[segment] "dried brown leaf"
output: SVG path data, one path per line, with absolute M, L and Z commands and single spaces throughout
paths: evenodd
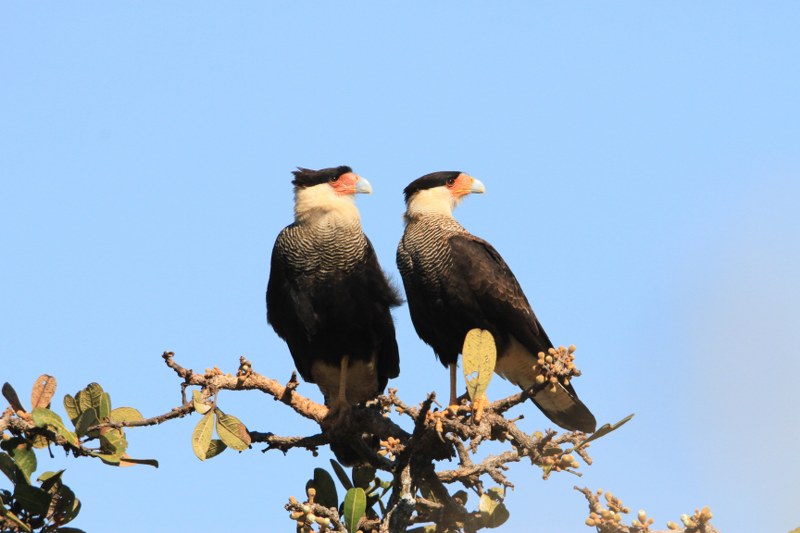
M 52 399 L 55 393 L 57 385 L 57 381 L 55 377 L 43 373 L 36 381 L 33 387 L 31 395 L 31 401 L 32 409 L 39 408 L 49 408 Z

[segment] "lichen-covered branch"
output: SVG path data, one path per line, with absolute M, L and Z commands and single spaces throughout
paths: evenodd
M 251 366 L 242 358 L 240 362 L 240 370 L 236 376 L 223 373 L 215 368 L 201 374 L 185 368 L 175 362 L 173 352 L 164 352 L 163 357 L 168 367 L 175 371 L 177 375 L 183 379 L 185 384 L 207 388 L 214 393 L 220 390 L 258 390 L 268 394 L 294 409 L 297 413 L 318 423 L 322 422 L 328 413 L 328 408 L 294 392 L 298 382 L 295 375 L 285 387 L 278 381 L 253 371 Z

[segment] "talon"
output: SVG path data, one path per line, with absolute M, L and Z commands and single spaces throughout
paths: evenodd
M 480 423 L 484 411 L 489 405 L 489 401 L 486 395 L 484 394 L 472 403 L 471 408 L 476 422 Z

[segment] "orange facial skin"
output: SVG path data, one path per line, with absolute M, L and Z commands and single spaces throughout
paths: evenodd
M 339 176 L 336 180 L 330 182 L 331 187 L 340 195 L 349 195 L 361 192 L 367 192 L 358 186 L 360 180 L 366 182 L 356 174 L 352 172 L 348 172 Z
M 472 187 L 475 180 L 474 178 L 462 172 L 452 183 L 448 183 L 447 186 L 450 190 L 452 195 L 457 198 L 459 198 L 476 191 L 474 191 Z

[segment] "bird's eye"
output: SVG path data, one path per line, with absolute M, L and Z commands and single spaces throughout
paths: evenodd
M 455 178 L 449 178 L 448 180 L 447 178 L 446 184 L 448 187 L 452 187 L 456 181 Z
M 330 181 L 335 182 L 339 180 L 339 176 L 335 176 L 331 178 Z

